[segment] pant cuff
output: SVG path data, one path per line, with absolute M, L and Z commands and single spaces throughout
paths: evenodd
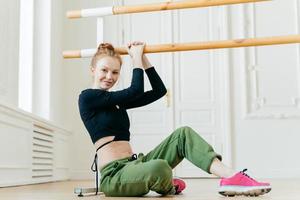
M 222 156 L 214 152 L 210 152 L 208 155 L 207 161 L 206 165 L 205 170 L 207 173 L 211 174 L 210 169 L 211 166 L 214 159 L 216 158 L 221 161 L 222 161 Z

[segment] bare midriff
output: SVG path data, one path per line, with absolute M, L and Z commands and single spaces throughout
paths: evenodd
M 131 157 L 133 153 L 132 150 L 131 146 L 129 142 L 130 141 L 112 141 L 113 140 L 115 136 L 108 136 L 98 140 L 95 144 L 95 147 L 96 149 L 107 142 L 111 141 L 111 143 L 107 144 L 98 150 L 97 155 L 98 153 L 98 158 L 99 168 L 102 169 L 103 167 L 104 166 L 111 162 L 116 160 L 121 159 L 128 157 Z

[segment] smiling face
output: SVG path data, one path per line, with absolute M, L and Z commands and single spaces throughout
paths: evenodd
M 119 60 L 113 57 L 108 56 L 104 56 L 106 57 L 100 58 L 97 62 L 96 67 L 92 67 L 91 70 L 94 78 L 93 87 L 99 89 L 108 90 L 114 86 L 114 85 L 117 81 L 119 77 L 121 68 Z

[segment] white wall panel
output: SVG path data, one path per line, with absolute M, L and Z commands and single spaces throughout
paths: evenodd
M 0 106 L 0 135 L 2 139 L 0 141 L 0 187 L 45 182 L 59 180 L 64 180 L 69 178 L 69 171 L 70 165 L 69 154 L 70 132 L 69 132 L 21 110 L 1 105 Z M 58 138 L 53 141 L 53 137 Z M 63 139 L 63 145 L 61 142 Z
M 246 51 L 246 61 L 247 67 L 246 69 L 248 90 L 247 89 L 248 109 L 249 117 L 276 118 L 292 118 L 300 116 L 300 111 L 298 105 L 300 87 L 299 60 L 299 44 L 288 45 L 248 48 Z M 254 37 L 294 34 L 299 33 L 298 29 L 299 25 L 299 18 L 297 9 L 299 5 L 298 1 L 275 1 L 270 4 L 263 4 L 264 6 L 257 4 L 254 6 L 248 6 L 245 20 L 249 21 L 251 25 L 249 28 L 247 35 Z M 276 25 L 271 27 L 271 24 Z
M 213 126 L 214 122 L 214 111 L 209 109 L 195 109 L 191 110 L 185 109 L 185 110 L 179 113 L 180 117 L 180 121 L 179 122 L 180 124 L 184 124 L 191 127 L 198 126 L 202 126 L 200 127 L 207 126 Z
M 300 176 L 300 162 L 295 159 L 296 153 L 300 150 L 298 145 L 300 128 L 299 123 L 299 64 L 299 45 L 296 44 L 262 47 L 256 47 L 232 50 L 231 52 L 232 64 L 232 75 L 233 98 L 232 103 L 233 107 L 232 112 L 233 122 L 233 156 L 236 169 L 248 168 L 257 177 L 291 177 L 295 178 Z M 295 34 L 299 34 L 299 1 L 289 1 L 280 0 L 262 3 L 250 4 L 237 7 L 231 9 L 232 34 L 237 35 L 242 35 L 246 37 L 256 37 L 282 35 Z
M 225 147 L 223 137 L 226 133 L 226 129 L 224 129 L 222 124 L 224 120 L 221 114 L 226 105 L 221 103 L 225 97 L 221 90 L 221 86 L 226 79 L 222 73 L 221 67 L 226 70 L 228 63 L 223 60 L 221 51 L 191 51 L 189 52 L 178 52 L 174 54 L 174 68 L 175 104 L 174 110 L 175 116 L 175 127 L 185 126 L 189 126 L 196 130 L 201 136 L 208 139 L 208 142 L 221 154 L 226 151 L 221 147 Z M 225 37 L 226 30 L 223 26 L 223 20 L 226 16 L 224 10 L 216 7 L 214 8 L 207 8 L 187 10 L 182 10 L 174 11 L 174 30 L 173 34 L 176 42 L 181 43 L 197 41 L 196 42 L 215 40 L 219 40 Z M 210 176 L 185 161 L 178 168 L 177 175 L 187 177 L 203 177 Z M 228 159 L 227 155 L 223 156 Z M 204 133 L 210 133 L 207 135 Z
M 29 155 L 31 152 L 31 136 L 25 128 L 25 130 L 21 128 L 1 122 L 0 126 L 1 132 L 1 136 L 2 140 L 0 140 L 0 147 L 1 145 L 2 149 L 0 152 L 0 156 L 2 160 L 1 165 L 0 163 L 0 168 L 30 168 L 31 166 L 31 158 Z

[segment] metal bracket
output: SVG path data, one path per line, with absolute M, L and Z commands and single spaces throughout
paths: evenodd
M 78 197 L 83 197 L 84 195 L 85 194 L 89 194 L 90 196 L 93 192 L 94 196 L 96 192 L 96 188 L 75 188 L 74 191 L 74 193 L 78 195 Z M 98 192 L 98 194 L 103 194 L 103 192 Z

